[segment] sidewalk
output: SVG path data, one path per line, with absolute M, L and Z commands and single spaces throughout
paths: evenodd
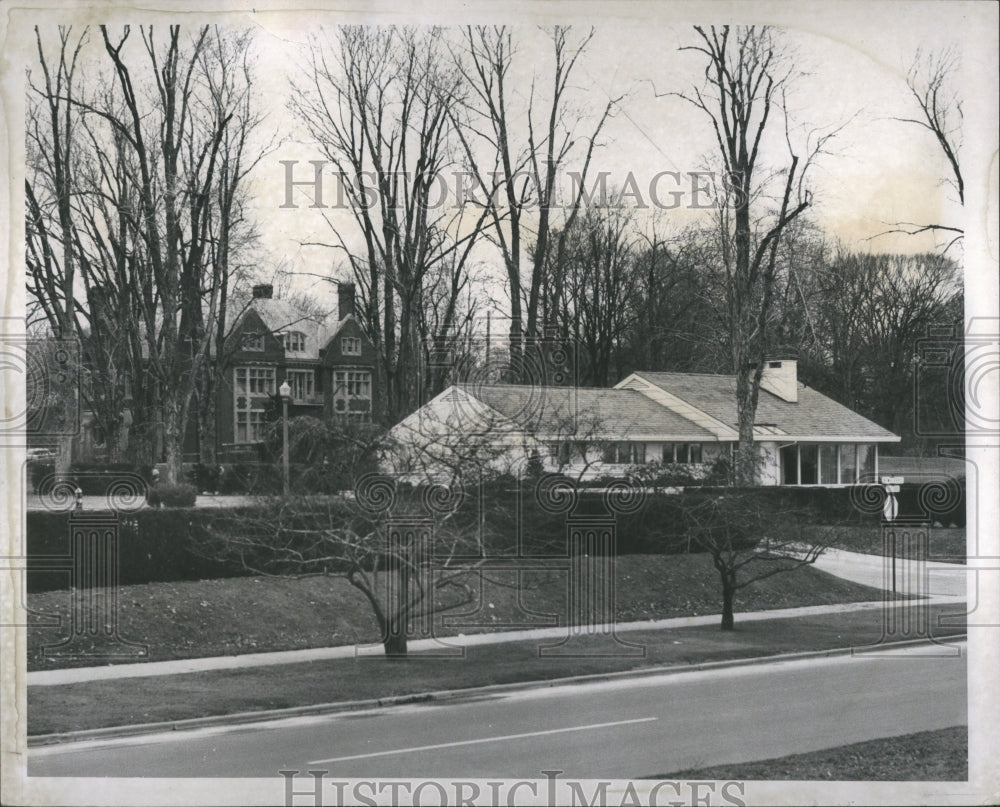
M 159 662 L 137 663 L 27 672 L 27 686 L 54 686 L 95 681 L 179 675 L 200 672 L 243 669 L 366 656 L 383 656 L 381 644 L 313 648 L 300 650 L 198 658 Z M 410 641 L 409 652 L 417 653 L 445 646 L 466 647 L 562 638 L 567 636 L 570 628 L 558 627 L 443 637 Z M 610 633 L 621 634 L 640 631 L 663 630 L 719 625 L 720 615 L 696 616 L 601 625 L 572 631 L 572 635 L 591 636 Z M 753 612 L 739 613 L 737 617 L 740 623 L 876 610 L 886 606 L 886 601 L 878 601 L 802 607 Z M 955 604 L 961 597 L 942 595 L 922 600 L 922 605 Z M 901 600 L 896 606 L 913 606 L 913 600 Z
M 254 504 L 256 500 L 252 496 L 238 495 L 231 495 L 197 494 L 195 506 L 201 508 L 217 508 L 240 507 Z M 123 505 L 112 508 L 106 496 L 86 495 L 81 498 L 82 507 L 85 512 L 116 510 L 127 512 L 144 509 L 147 507 L 144 499 L 128 505 Z M 26 497 L 26 511 L 40 511 L 49 510 L 70 512 L 75 508 L 75 500 L 67 502 L 60 507 L 48 502 L 44 498 L 34 493 L 28 493 Z

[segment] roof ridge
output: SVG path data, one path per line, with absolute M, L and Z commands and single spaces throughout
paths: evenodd
M 565 385 L 527 384 L 513 384 L 502 382 L 490 382 L 484 383 L 467 381 L 465 382 L 455 382 L 454 386 L 500 387 L 510 389 L 535 389 L 543 387 L 549 389 L 567 389 L 625 392 L 635 392 L 635 390 L 612 387 L 594 386 Z
M 696 376 L 705 376 L 731 378 L 736 378 L 735 374 L 731 373 L 692 372 L 680 371 L 648 371 L 636 370 L 632 372 L 636 375 L 673 375 Z

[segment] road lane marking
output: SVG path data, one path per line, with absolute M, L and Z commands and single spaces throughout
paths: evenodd
M 581 726 L 522 733 L 419 746 L 324 759 L 308 762 L 309 765 L 315 765 L 345 761 L 418 752 L 423 751 L 525 738 L 571 732 L 656 721 L 658 717 L 646 717 L 637 719 L 591 724 Z

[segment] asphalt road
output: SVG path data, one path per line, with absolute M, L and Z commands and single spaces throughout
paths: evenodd
M 925 656 L 926 648 L 863 657 L 841 656 L 547 688 L 472 698 L 233 727 L 220 727 L 38 748 L 29 753 L 29 776 L 277 777 L 280 770 L 328 770 L 331 777 L 541 777 L 543 770 L 561 770 L 566 777 L 637 778 L 689 767 L 760 759 L 967 723 L 965 645 L 960 656 Z

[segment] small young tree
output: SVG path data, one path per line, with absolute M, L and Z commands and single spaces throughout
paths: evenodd
M 195 550 L 207 558 L 237 563 L 252 574 L 300 579 L 311 577 L 343 578 L 363 595 L 377 623 L 386 657 L 406 657 L 410 638 L 429 635 L 438 614 L 476 604 L 479 582 L 470 576 L 482 556 L 482 532 L 470 528 L 460 511 L 465 495 L 458 486 L 429 485 L 412 487 L 387 476 L 371 474 L 360 477 L 354 496 L 292 496 L 261 498 L 255 508 L 216 519 L 208 528 L 208 538 Z
M 715 568 L 719 572 L 722 594 L 722 613 L 720 626 L 721 630 L 733 630 L 735 599 L 738 592 L 757 582 L 777 574 L 791 572 L 814 563 L 827 546 L 820 544 L 807 544 L 803 538 L 803 526 L 809 521 L 803 509 L 774 509 L 769 502 L 750 492 L 729 492 L 692 500 L 691 505 L 682 509 L 689 540 L 710 554 Z

